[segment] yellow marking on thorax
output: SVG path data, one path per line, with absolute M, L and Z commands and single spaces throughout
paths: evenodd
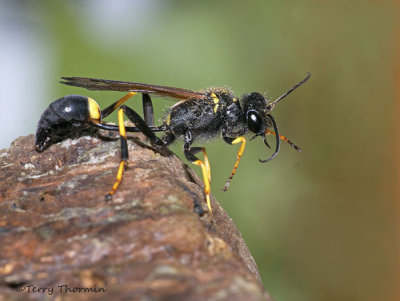
M 215 93 L 211 93 L 210 95 L 215 105 L 214 108 L 214 113 L 216 113 L 218 109 L 220 100 L 219 99 L 216 95 Z
M 170 125 L 171 117 L 171 113 L 169 113 L 166 117 L 166 124 L 169 125 Z
M 101 117 L 100 107 L 99 106 L 96 101 L 91 98 L 88 97 L 88 108 L 90 119 L 92 119 L 94 121 L 100 121 Z

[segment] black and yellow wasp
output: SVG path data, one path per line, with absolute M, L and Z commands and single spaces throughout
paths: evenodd
M 105 198 L 110 200 L 121 182 L 128 155 L 126 132 L 142 132 L 154 146 L 159 147 L 167 146 L 179 138 L 184 138 L 183 152 L 188 161 L 201 167 L 204 181 L 204 189 L 207 205 L 211 213 L 210 192 L 211 170 L 205 147 L 192 147 L 193 142 L 202 141 L 221 135 L 224 141 L 229 144 L 241 144 L 237 155 L 237 159 L 232 172 L 225 185 L 224 190 L 228 188 L 238 166 L 246 144 L 245 134 L 251 132 L 255 134 L 250 140 L 260 136 L 269 148 L 266 136 L 271 134 L 276 136 L 276 145 L 274 153 L 266 159 L 259 162 L 266 163 L 278 154 L 280 147 L 280 139 L 285 141 L 298 151 L 301 149 L 285 137 L 280 135 L 275 121 L 270 112 L 277 103 L 310 78 L 310 72 L 304 79 L 274 101 L 269 102 L 260 94 L 256 92 L 243 95 L 239 100 L 228 88 L 211 88 L 200 92 L 179 88 L 120 81 L 78 77 L 62 77 L 62 83 L 69 85 L 97 91 L 115 91 L 128 92 L 126 95 L 103 110 L 98 105 L 94 100 L 88 97 L 76 95 L 67 95 L 51 103 L 42 115 L 38 124 L 36 135 L 36 150 L 40 152 L 52 144 L 77 135 L 84 130 L 93 127 L 113 131 L 119 131 L 121 142 L 121 159 L 115 183 Z M 150 94 L 180 100 L 169 108 L 161 125 L 154 126 L 153 108 Z M 144 118 L 124 104 L 131 96 L 142 93 Z M 102 120 L 118 108 L 118 126 L 106 123 Z M 135 127 L 124 126 L 124 114 L 134 123 Z M 203 152 L 204 159 L 200 160 L 195 154 Z M 155 135 L 156 132 L 163 132 L 161 139 Z M 202 209 L 195 206 L 195 210 L 201 214 Z

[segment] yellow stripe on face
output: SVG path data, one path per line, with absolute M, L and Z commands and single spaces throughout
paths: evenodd
M 100 108 L 96 101 L 91 98 L 88 97 L 88 108 L 90 119 L 94 121 L 99 121 L 101 118 Z

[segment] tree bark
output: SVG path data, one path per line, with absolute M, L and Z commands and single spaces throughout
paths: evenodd
M 50 298 L 59 295 L 65 300 L 108 300 L 113 299 L 148 300 L 271 300 L 263 288 L 256 265 L 240 233 L 229 217 L 212 197 L 213 214 L 208 213 L 204 200 L 203 185 L 194 172 L 177 157 L 167 149 L 158 150 L 144 143 L 141 134 L 129 137 L 129 159 L 122 183 L 110 202 L 105 202 L 104 197 L 114 183 L 119 161 L 119 140 L 115 137 L 84 136 L 78 139 L 70 139 L 54 145 L 40 154 L 34 150 L 34 135 L 17 138 L 8 149 L 0 150 L 0 298 L 17 300 Z M 205 212 L 201 217 L 193 211 L 194 199 L 202 204 Z

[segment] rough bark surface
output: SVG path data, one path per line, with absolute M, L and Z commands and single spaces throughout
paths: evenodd
M 222 208 L 212 199 L 213 214 L 206 213 L 201 217 L 193 211 L 193 199 L 200 201 L 205 211 L 203 185 L 196 175 L 177 157 L 167 149 L 157 150 L 147 145 L 140 134 L 128 139 L 130 160 L 121 185 L 111 202 L 105 202 L 104 197 L 114 181 L 119 161 L 119 140 L 112 136 L 108 139 L 86 136 L 76 139 L 70 139 L 52 146 L 41 154 L 34 151 L 34 135 L 15 139 L 10 148 L 0 150 L 0 300 L 52 299 L 67 300 L 271 300 L 262 286 L 256 265 L 238 230 Z

